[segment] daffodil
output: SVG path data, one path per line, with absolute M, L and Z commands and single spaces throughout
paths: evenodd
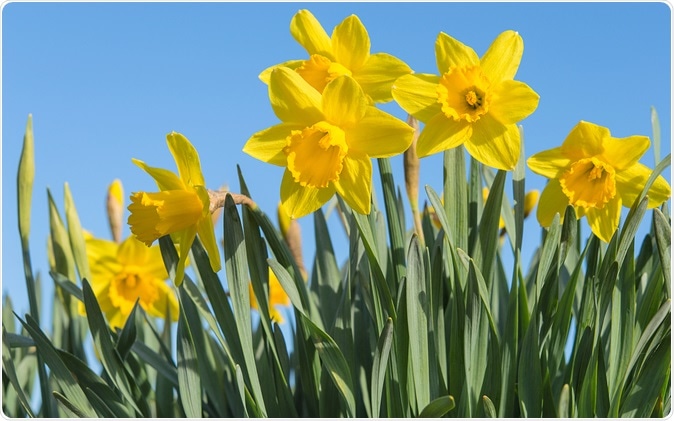
M 139 160 L 133 158 L 133 162 L 154 178 L 160 192 L 136 192 L 131 195 L 131 204 L 127 207 L 131 213 L 128 220 L 132 233 L 142 242 L 149 246 L 160 237 L 171 234 L 173 240 L 179 244 L 179 258 L 174 281 L 177 286 L 182 284 L 186 262 L 190 248 L 197 234 L 208 254 L 211 267 L 216 273 L 221 267 L 220 258 L 209 207 L 210 201 L 203 176 L 197 151 L 189 141 L 180 133 L 173 132 L 167 135 L 167 143 L 178 168 L 178 175 L 164 169 L 151 167 Z
M 357 16 L 351 15 L 335 27 L 330 38 L 315 17 L 307 10 L 300 10 L 291 20 L 290 30 L 292 35 L 306 50 L 310 56 L 305 60 L 291 60 L 264 70 L 259 76 L 262 81 L 269 84 L 271 70 L 278 65 L 293 69 L 299 74 L 312 86 L 321 93 L 328 82 L 342 75 L 352 76 L 360 85 L 367 96 L 374 102 L 386 102 L 392 100 L 391 86 L 398 76 L 411 73 L 411 69 L 400 59 L 385 53 L 370 54 L 370 39 L 366 29 Z
M 482 58 L 478 57 L 474 50 L 444 33 L 440 33 L 435 43 L 436 58 L 439 75 L 423 74 L 404 75 L 397 79 L 392 88 L 393 97 L 402 108 L 426 124 L 417 141 L 417 154 L 422 157 L 463 145 L 473 157 L 484 164 L 499 169 L 510 170 L 514 168 L 520 154 L 521 140 L 516 124 L 537 109 L 539 95 L 523 82 L 513 80 L 519 66 L 523 51 L 523 40 L 517 32 L 505 31 L 496 38 Z
M 89 236 L 86 240 L 86 249 L 88 261 L 91 271 L 91 286 L 103 313 L 105 314 L 109 324 L 113 329 L 123 327 L 132 310 L 136 301 L 150 316 L 165 317 L 168 310 L 173 321 L 177 321 L 179 309 L 176 295 L 166 281 L 169 277 L 164 265 L 158 245 L 147 247 L 131 235 L 120 244 L 114 242 Z M 79 311 L 82 316 L 86 314 L 84 304 L 80 302 Z
M 283 207 L 290 217 L 298 218 L 317 210 L 337 192 L 356 212 L 366 214 L 370 213 L 372 163 L 370 157 L 387 157 L 404 152 L 412 141 L 413 129 L 402 121 L 368 104 L 362 89 L 351 77 L 341 76 L 330 82 L 321 94 L 310 86 L 299 74 L 285 67 L 277 67 L 271 72 L 269 91 L 272 108 L 282 123 L 254 134 L 245 144 L 243 151 L 260 160 L 286 168 L 281 184 L 280 194 Z
M 290 302 L 289 298 L 283 289 L 278 279 L 271 269 L 269 271 L 269 312 L 272 320 L 279 324 L 283 323 L 284 319 L 276 306 L 288 306 Z M 252 284 L 249 283 L 249 288 L 250 304 L 252 309 L 259 309 L 257 300 L 253 291 Z
M 593 233 L 604 242 L 609 242 L 619 225 L 622 206 L 631 207 L 643 188 L 652 171 L 638 161 L 651 144 L 647 136 L 631 136 L 624 138 L 614 138 L 607 128 L 581 120 L 571 131 L 561 146 L 538 153 L 529 158 L 527 162 L 531 170 L 550 179 L 542 193 L 538 206 L 537 217 L 542 226 L 549 227 L 556 213 L 563 217 L 565 208 L 570 204 L 574 206 L 578 219 L 585 215 Z M 652 208 L 660 205 L 671 196 L 671 188 L 663 177 L 658 176 L 648 192 L 648 207 Z

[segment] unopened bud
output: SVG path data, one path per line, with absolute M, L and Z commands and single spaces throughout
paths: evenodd
M 534 189 L 526 193 L 524 201 L 524 219 L 528 216 L 536 205 L 538 201 L 540 193 L 539 191 Z
M 123 189 L 121 181 L 119 179 L 115 179 L 108 188 L 106 203 L 108 219 L 109 225 L 113 239 L 117 243 L 121 243 L 122 239 L 123 215 L 124 206 L 123 205 Z
M 421 218 L 418 207 L 419 180 L 420 164 L 416 149 L 417 141 L 420 132 L 418 120 L 411 115 L 408 115 L 407 123 L 414 129 L 414 133 L 410 147 L 404 153 L 404 166 L 405 186 L 413 217 L 416 233 L 423 245 L 424 242 L 423 233 L 421 223 Z

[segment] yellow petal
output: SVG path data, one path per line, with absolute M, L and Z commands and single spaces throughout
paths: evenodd
M 593 233 L 604 242 L 608 243 L 619 226 L 622 203 L 621 198 L 617 196 L 610 201 L 602 208 L 586 208 L 586 214 L 587 220 Z
M 441 112 L 441 106 L 438 102 L 438 96 L 437 89 L 440 78 L 436 75 L 424 74 L 411 74 L 409 75 L 404 75 L 397 79 L 392 86 L 392 96 L 402 109 L 422 122 L 427 123 L 434 117 Z
M 472 133 L 472 126 L 464 121 L 457 121 L 452 119 L 448 119 L 444 114 L 437 114 L 434 118 L 427 122 L 418 139 L 416 148 L 417 154 L 420 158 L 459 146 L 469 139 Z
M 117 258 L 120 263 L 124 265 L 133 265 L 144 266 L 147 260 L 149 248 L 144 244 L 136 239 L 135 236 L 128 236 L 119 246 L 117 253 Z
M 147 248 L 147 258 L 143 266 L 145 271 L 153 277 L 158 279 L 165 280 L 169 278 L 161 253 L 160 248 L 157 244 Z M 128 238 L 133 238 L 135 239 L 132 235 Z
M 516 31 L 509 30 L 500 34 L 492 43 L 489 48 L 480 61 L 481 66 L 483 71 L 492 82 L 499 82 L 505 80 L 512 80 L 517 72 L 523 52 L 523 41 L 520 35 Z
M 480 61 L 478 56 L 473 49 L 441 31 L 436 40 L 435 47 L 436 61 L 439 72 L 441 75 L 448 72 L 449 68 L 475 65 L 479 64 Z
M 293 219 L 302 217 L 317 210 L 333 196 L 335 192 L 335 186 L 331 183 L 327 188 L 302 187 L 299 183 L 295 182 L 292 175 L 289 170 L 286 170 L 283 176 L 280 193 L 282 205 L 288 215 Z
M 364 115 L 368 107 L 368 101 L 362 89 L 354 79 L 348 76 L 340 76 L 327 84 L 322 95 L 322 107 L 323 113 L 327 121 L 344 129 L 355 126 Z
M 270 268 L 269 271 L 269 307 L 276 305 L 286 306 L 290 304 L 290 300 L 288 296 L 285 292 L 280 282 L 276 276 Z
M 291 21 L 290 28 L 291 34 L 299 44 L 303 46 L 309 54 L 320 54 L 332 58 L 332 53 L 331 40 L 322 26 L 310 11 L 303 9 L 294 15 Z
M 350 154 L 343 160 L 343 168 L 339 180 L 334 183 L 338 193 L 354 211 L 363 214 L 370 214 L 372 174 L 372 165 L 369 157 L 364 154 Z
M 561 147 L 561 152 L 567 157 L 574 161 L 585 158 L 601 155 L 604 150 L 603 141 L 610 137 L 610 132 L 607 128 L 591 123 L 584 121 L 580 121 L 571 131 L 567 136 Z
M 214 226 L 211 218 L 207 217 L 200 220 L 197 227 L 197 232 L 200 240 L 209 257 L 211 267 L 214 272 L 218 272 L 221 268 L 220 251 L 215 237 Z
M 473 131 L 471 138 L 465 142 L 465 146 L 468 152 L 476 159 L 486 165 L 499 169 L 508 170 L 512 170 L 515 166 L 519 157 L 521 144 L 519 131 L 515 125 L 504 125 L 494 119 L 489 115 L 485 115 L 472 125 Z
M 621 170 L 629 168 L 638 162 L 640 158 L 648 149 L 650 145 L 650 139 L 646 136 L 631 136 L 624 138 L 617 138 L 609 137 L 605 138 L 603 142 L 604 150 L 602 154 L 603 159 L 617 170 Z
M 532 171 L 547 178 L 558 178 L 567 168 L 571 164 L 571 160 L 564 155 L 561 148 L 554 148 L 552 149 L 546 150 L 533 155 L 527 160 L 527 164 Z
M 256 133 L 248 139 L 243 148 L 244 152 L 261 161 L 280 166 L 286 166 L 287 162 L 286 154 L 283 152 L 283 148 L 287 146 L 288 138 L 293 130 L 301 130 L 305 126 L 292 123 L 283 123 L 271 127 Z
M 177 264 L 175 276 L 173 280 L 176 287 L 179 287 L 183 282 L 186 263 L 191 246 L 196 236 L 197 230 L 197 226 L 190 226 L 190 227 L 178 233 L 177 234 L 179 245 L 178 255 L 180 256 Z
M 616 172 L 616 181 L 618 193 L 622 199 L 622 203 L 627 207 L 631 207 L 636 199 L 643 189 L 653 170 L 640 163 L 637 163 L 624 170 Z M 671 189 L 668 183 L 662 176 L 658 176 L 648 192 L 648 208 L 653 208 L 659 206 L 671 197 Z
M 318 121 L 323 120 L 323 115 L 321 111 L 321 94 L 305 81 L 299 74 L 292 70 L 281 67 L 276 67 L 272 72 L 270 79 L 269 91 L 270 101 L 273 109 L 278 118 L 284 122 L 289 123 L 296 123 L 308 126 Z
M 171 321 L 177 321 L 179 317 L 179 305 L 174 291 L 166 284 L 162 282 L 157 282 L 155 286 L 159 296 L 152 302 L 152 306 L 147 313 L 152 313 L 157 316 L 165 317 L 168 311 L 170 311 Z
M 282 67 L 286 67 L 294 70 L 301 66 L 306 60 L 291 60 L 289 61 L 283 62 L 276 65 L 271 66 L 262 71 L 258 76 L 261 81 L 267 85 L 269 84 L 272 70 L 277 67 L 281 66 Z
M 524 83 L 518 81 L 506 80 L 496 85 L 491 91 L 491 99 L 489 109 L 489 113 L 500 122 L 504 124 L 514 124 L 527 117 L 537 108 L 539 101 L 539 95 Z
M 166 190 L 184 190 L 185 186 L 182 180 L 174 173 L 168 170 L 159 168 L 151 167 L 147 165 L 142 161 L 132 158 L 132 162 L 148 173 L 155 181 L 159 189 L 163 191 Z
M 365 114 L 357 125 L 346 131 L 346 137 L 349 148 L 353 148 L 373 158 L 388 157 L 402 153 L 410 147 L 414 133 L 414 129 L 403 121 L 372 106 L 368 106 Z
M 205 181 L 201 169 L 199 157 L 197 151 L 185 136 L 179 133 L 173 132 L 167 135 L 167 141 L 170 151 L 173 156 L 178 168 L 180 178 L 186 185 L 197 186 L 205 186 Z
M 367 59 L 370 52 L 370 39 L 366 29 L 357 16 L 351 15 L 334 28 L 332 35 L 332 46 L 336 61 L 353 71 L 361 67 Z
M 548 182 L 541 194 L 537 209 L 537 218 L 542 227 L 546 227 L 550 226 L 554 218 L 555 214 L 559 213 L 562 221 L 563 219 L 566 207 L 570 204 L 568 198 L 563 192 L 560 184 L 557 179 L 553 179 Z
M 356 71 L 352 75 L 360 85 L 365 93 L 375 102 L 387 102 L 393 99 L 391 91 L 393 83 L 401 76 L 408 74 L 412 72 L 408 65 L 401 60 L 391 55 L 384 53 L 376 53 L 370 55 L 365 63 Z

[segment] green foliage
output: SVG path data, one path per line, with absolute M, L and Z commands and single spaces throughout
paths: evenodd
M 122 330 L 111 331 L 88 279 L 90 270 L 74 200 L 66 184 L 63 219 L 52 195 L 48 193 L 53 265 L 51 274 L 56 290 L 51 319 L 39 307 L 39 277 L 33 277 L 28 246 L 32 177 L 32 123 L 29 118 L 19 170 L 19 222 L 31 314 L 15 315 L 8 297 L 3 303 L 3 410 L 7 416 L 140 417 L 473 417 L 661 417 L 671 411 L 671 244 L 671 222 L 667 205 L 649 212 L 643 192 L 608 246 L 593 236 L 583 240 L 572 206 L 541 233 L 541 241 L 526 271 L 520 256 L 523 241 L 524 153 L 511 177 L 514 209 L 506 194 L 509 175 L 503 171 L 493 172 L 471 159 L 468 178 L 462 147 L 445 153 L 444 186 L 441 195 L 426 185 L 428 200 L 435 210 L 439 228 L 428 213 L 423 216 L 424 243 L 405 226 L 403 205 L 387 159 L 378 160 L 385 212 L 373 202 L 371 215 L 354 214 L 340 198 L 333 204 L 349 244 L 347 260 L 338 263 L 331 238 L 342 233 L 330 231 L 327 215 L 320 210 L 313 215 L 316 251 L 306 282 L 284 238 L 261 208 L 238 207 L 227 195 L 222 218 L 225 264 L 222 272 L 213 273 L 206 252 L 197 239 L 189 256 L 194 272 L 176 289 L 181 309 L 176 328 L 168 314 L 162 321 L 149 318 L 138 302 Z M 284 333 L 269 314 L 271 268 L 293 306 L 289 332 Z M 168 272 L 174 274 L 177 261 L 175 246 L 168 236 L 158 240 Z M 645 238 L 636 239 L 637 231 L 649 213 L 653 221 Z M 670 156 L 659 161 L 646 189 L 670 163 Z M 249 281 L 259 307 L 259 318 L 250 311 Z M 504 219 L 509 247 L 500 235 L 499 217 Z M 241 193 L 251 196 L 240 170 Z M 489 199 L 482 203 L 482 186 L 490 187 Z M 42 326 L 39 315 L 52 323 L 51 330 Z M 38 400 L 33 396 L 36 379 L 40 385 Z M 86 318 L 79 314 L 80 301 L 85 305 Z M 86 352 L 88 340 L 96 352 Z

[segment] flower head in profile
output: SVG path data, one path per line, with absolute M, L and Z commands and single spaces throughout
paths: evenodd
M 298 218 L 317 210 L 337 192 L 356 212 L 367 215 L 370 211 L 372 165 L 370 157 L 387 157 L 404 152 L 412 141 L 413 129 L 402 121 L 370 105 L 361 87 L 349 76 L 340 76 L 329 83 L 321 93 L 312 88 L 299 74 L 285 67 L 276 67 L 270 75 L 269 94 L 272 107 L 281 123 L 254 134 L 245 144 L 243 151 L 260 160 L 286 168 L 281 184 L 280 195 L 283 208 L 290 217 Z
M 86 239 L 86 253 L 91 272 L 91 286 L 101 308 L 112 328 L 122 328 L 130 314 L 136 301 L 150 316 L 165 317 L 170 310 L 171 319 L 177 322 L 179 311 L 178 303 L 175 293 L 166 282 L 169 277 L 164 265 L 160 251 L 157 245 L 148 248 L 133 236 L 129 236 L 121 244 L 111 241 L 90 237 Z M 80 302 L 79 311 L 82 316 L 86 314 L 84 304 Z
M 279 324 L 284 323 L 284 319 L 277 307 L 289 306 L 290 302 L 289 298 L 283 289 L 278 279 L 271 269 L 269 269 L 269 312 L 271 320 Z M 252 309 L 259 309 L 257 300 L 253 291 L 252 284 L 249 283 L 249 288 L 250 304 Z
M 137 239 L 149 246 L 161 236 L 171 235 L 172 239 L 179 244 L 179 258 L 174 281 L 176 285 L 182 284 L 186 262 L 190 248 L 197 234 L 209 256 L 211 268 L 216 272 L 221 268 L 220 258 L 209 207 L 210 201 L 201 169 L 197 152 L 191 143 L 180 133 L 173 132 L 167 135 L 167 143 L 178 168 L 178 175 L 164 169 L 151 167 L 139 160 L 132 161 L 154 178 L 160 192 L 136 192 L 131 195 L 131 204 L 127 207 L 131 213 L 127 222 Z
M 549 227 L 556 213 L 563 217 L 566 206 L 573 205 L 578 219 L 585 215 L 593 233 L 604 242 L 609 242 L 619 225 L 622 206 L 631 207 L 643 188 L 652 171 L 638 161 L 651 144 L 648 136 L 632 136 L 624 138 L 614 138 L 608 129 L 582 120 L 571 131 L 561 146 L 538 153 L 529 158 L 527 162 L 531 170 L 550 179 L 542 193 L 538 206 L 537 217 L 542 226 Z M 648 192 L 648 207 L 652 208 L 660 205 L 671 196 L 671 188 L 663 177 L 658 176 Z
M 392 101 L 391 86 L 398 76 L 411 73 L 411 69 L 400 59 L 385 53 L 370 54 L 370 39 L 366 29 L 357 16 L 351 15 L 335 27 L 330 38 L 315 17 L 307 10 L 300 10 L 292 19 L 290 27 L 291 34 L 308 52 L 309 58 L 305 60 L 293 60 L 268 68 L 260 74 L 260 79 L 269 85 L 271 70 L 278 65 L 293 69 L 312 86 L 321 93 L 328 82 L 342 75 L 351 76 L 358 82 L 370 100 L 376 102 Z
M 529 115 L 537 108 L 539 95 L 523 82 L 513 80 L 519 66 L 523 51 L 523 40 L 517 32 L 505 31 L 496 38 L 483 56 L 479 58 L 474 50 L 444 33 L 440 33 L 435 43 L 436 58 L 439 75 L 423 74 L 404 75 L 397 79 L 392 88 L 393 97 L 403 109 L 426 124 L 417 141 L 417 154 L 422 157 L 463 145 L 473 157 L 484 164 L 495 168 L 507 170 L 513 169 L 519 157 L 521 145 L 520 133 L 515 124 Z

